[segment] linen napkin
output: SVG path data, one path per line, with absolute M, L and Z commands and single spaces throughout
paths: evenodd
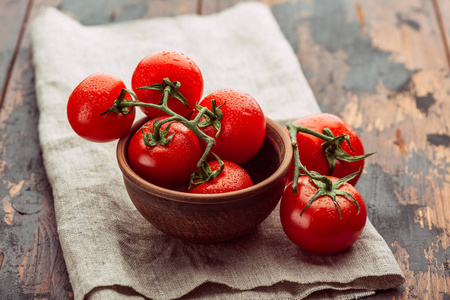
M 101 144 L 91 143 L 76 136 L 66 120 L 66 102 L 72 90 L 79 82 L 92 73 L 107 72 L 120 76 L 129 88 L 132 73 L 138 62 L 146 55 L 161 50 L 177 50 L 183 52 L 197 62 L 203 73 L 205 85 L 204 95 L 221 88 L 237 88 L 250 93 L 260 104 L 266 115 L 280 122 L 320 111 L 301 70 L 298 60 L 279 28 L 268 7 L 261 3 L 245 2 L 222 12 L 207 16 L 186 15 L 127 22 L 101 26 L 85 27 L 53 8 L 44 8 L 33 22 L 31 32 L 36 80 L 37 101 L 40 112 L 39 130 L 45 168 L 53 190 L 58 232 L 75 299 L 176 299 L 300 299 L 306 297 L 314 299 L 350 299 L 373 294 L 375 290 L 393 288 L 403 283 L 404 277 L 388 246 L 369 221 L 360 239 L 349 250 L 334 255 L 320 256 L 307 253 L 297 247 L 286 238 L 280 225 L 278 208 L 253 233 L 233 241 L 210 245 L 188 244 L 159 232 L 142 217 L 132 204 L 126 192 L 115 156 L 116 142 Z

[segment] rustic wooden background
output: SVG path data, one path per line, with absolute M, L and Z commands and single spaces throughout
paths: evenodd
M 365 172 L 357 186 L 366 199 L 370 219 L 391 248 L 406 277 L 406 283 L 397 289 L 377 293 L 374 299 L 450 299 L 450 262 L 448 256 L 450 220 L 450 137 L 449 133 L 450 99 L 450 1 L 446 0 L 263 0 L 270 7 L 297 56 L 322 110 L 339 115 L 357 130 L 369 150 L 377 149 L 378 153 L 367 161 Z M 96 0 L 0 0 L 0 199 L 0 299 L 72 299 L 73 295 L 57 235 L 51 188 L 45 174 L 38 137 L 38 112 L 36 104 L 33 69 L 28 31 L 29 25 L 42 5 L 53 5 L 88 26 L 135 19 L 182 14 L 210 14 L 234 5 L 238 0 Z

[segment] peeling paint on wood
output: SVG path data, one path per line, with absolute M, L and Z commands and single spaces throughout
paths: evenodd
M 19 40 L 20 33 L 23 27 L 23 22 L 27 11 L 29 0 L 17 0 L 15 1 L 0 1 L 0 18 L 2 21 L 2 26 L 0 26 L 0 112 L 1 110 L 1 103 L 3 102 L 4 94 L 3 92 L 7 85 L 9 79 L 9 75 L 14 61 L 16 50 Z
M 396 139 L 394 143 L 399 147 L 401 155 L 404 157 L 405 155 L 405 145 L 403 140 L 401 136 L 401 132 L 398 128 L 396 131 Z
M 450 136 L 447 134 L 428 134 L 427 137 L 427 141 L 431 144 L 437 146 L 442 146 L 449 147 L 450 145 Z
M 0 116 L 0 133 L 2 137 L 0 143 L 0 159 L 2 172 L 0 174 L 0 198 L 3 204 L 0 210 L 0 250 L 2 254 L 2 265 L 0 271 L 0 299 L 32 299 L 37 298 L 68 299 L 66 290 L 71 290 L 56 231 L 51 191 L 50 186 L 46 177 L 39 146 L 37 126 L 38 116 L 34 91 L 34 81 L 29 38 L 26 33 L 17 54 L 14 67 L 10 75 L 8 88 L 4 93 L 5 97 Z M 45 280 L 51 280 L 52 285 L 41 285 Z M 49 233 L 42 237 L 43 228 L 48 228 Z M 58 262 L 54 267 L 53 262 Z

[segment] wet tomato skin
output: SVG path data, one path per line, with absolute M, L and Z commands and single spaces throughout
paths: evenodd
M 243 168 L 236 164 L 230 161 L 223 161 L 225 165 L 223 170 L 219 176 L 207 182 L 196 185 L 192 185 L 188 188 L 187 192 L 191 193 L 204 194 L 213 194 L 229 192 L 243 189 L 249 187 L 253 185 L 252 181 L 249 175 Z M 220 164 L 217 160 L 213 160 L 207 162 L 210 167 L 212 171 L 220 169 Z
M 169 136 L 176 132 L 168 144 L 164 145 L 148 146 L 144 144 L 144 136 L 140 128 L 131 139 L 127 149 L 127 155 L 130 166 L 138 175 L 149 182 L 165 188 L 175 188 L 188 183 L 191 175 L 196 169 L 197 162 L 200 160 L 201 153 L 200 146 L 197 136 L 190 130 L 180 123 L 173 123 L 167 135 Z M 143 125 L 145 134 L 153 130 L 153 119 Z M 162 130 L 167 127 L 169 123 L 166 123 L 161 126 Z
M 131 126 L 135 118 L 135 112 L 128 114 L 118 113 L 112 112 L 107 115 L 100 115 L 109 109 L 118 98 L 122 89 L 125 89 L 125 85 L 122 80 L 114 75 L 106 73 L 97 73 L 89 76 L 77 85 L 69 97 L 67 105 L 67 116 L 69 123 L 74 131 L 81 137 L 93 142 L 109 142 L 118 139 L 127 133 Z M 131 96 L 127 93 L 124 100 L 132 100 Z
M 359 214 L 352 200 L 342 196 L 336 196 L 337 201 L 341 209 L 342 220 L 341 220 L 336 206 L 330 196 L 322 196 L 315 201 L 301 214 L 302 211 L 313 196 L 317 192 L 317 188 L 307 176 L 299 176 L 298 193 L 292 193 L 292 181 L 286 188 L 280 203 L 280 218 L 283 229 L 290 240 L 301 248 L 309 252 L 317 254 L 330 254 L 342 251 L 351 247 L 360 236 L 365 226 L 367 217 L 366 207 L 363 199 L 359 192 L 351 184 L 345 183 L 338 189 L 346 191 L 352 195 L 358 202 L 360 209 Z M 333 181 L 338 179 L 335 177 L 328 177 Z
M 142 87 L 154 84 L 162 83 L 164 78 L 168 78 L 172 82 L 177 81 L 182 83 L 178 90 L 187 100 L 189 107 L 187 107 L 177 99 L 170 97 L 168 101 L 168 107 L 176 113 L 186 117 L 193 111 L 196 102 L 200 102 L 203 92 L 204 84 L 202 74 L 198 65 L 190 58 L 183 53 L 175 51 L 160 51 L 148 55 L 141 60 L 136 67 L 133 73 L 131 82 L 133 91 L 135 92 L 139 101 L 147 103 L 157 104 L 162 98 L 162 91 L 150 89 L 138 89 Z M 165 113 L 155 108 L 141 107 L 142 111 L 151 119 L 160 116 L 165 115 Z
M 209 109 L 212 107 L 212 99 L 215 99 L 218 107 L 222 110 L 223 116 L 221 120 L 221 130 L 218 137 L 216 138 L 217 129 L 210 125 L 200 129 L 209 136 L 215 138 L 215 145 L 211 150 L 223 160 L 227 160 L 232 161 L 240 165 L 250 160 L 260 149 L 265 139 L 266 127 L 266 123 L 264 114 L 261 108 L 255 99 L 247 93 L 236 89 L 220 89 L 208 95 L 200 101 L 200 105 Z M 201 141 L 202 150 L 206 147 L 205 142 Z M 195 110 L 193 117 L 197 114 L 199 110 Z

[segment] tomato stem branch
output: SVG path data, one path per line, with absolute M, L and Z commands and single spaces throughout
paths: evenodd
M 140 88 L 141 89 L 153 89 L 162 90 L 163 96 L 158 104 L 150 103 L 140 102 L 133 90 L 127 89 L 123 89 L 121 93 L 121 97 L 115 101 L 112 107 L 104 113 L 108 114 L 111 112 L 115 112 L 124 108 L 135 107 L 137 106 L 155 108 L 163 112 L 169 116 L 169 118 L 158 120 L 154 124 L 153 132 L 154 138 L 158 141 L 162 138 L 166 138 L 160 136 L 161 126 L 165 123 L 174 121 L 179 122 L 189 129 L 207 144 L 206 148 L 197 164 L 197 167 L 203 179 L 208 178 L 208 180 L 217 177 L 222 169 L 212 174 L 206 163 L 207 157 L 215 143 L 215 139 L 204 133 L 199 127 L 199 123 L 203 115 L 210 115 L 213 113 L 205 107 L 201 108 L 193 120 L 189 120 L 176 113 L 168 107 L 168 99 L 172 96 L 183 102 L 187 107 L 187 102 L 181 94 L 177 91 L 181 84 L 177 81 L 171 82 L 168 78 L 164 78 L 163 83 Z M 123 99 L 127 91 L 135 100 L 135 101 Z M 191 183 L 196 174 L 194 173 L 191 177 Z
M 361 169 L 356 172 L 345 177 L 337 180 L 334 183 L 328 176 L 322 175 L 313 171 L 309 172 L 303 164 L 301 163 L 299 155 L 299 147 L 297 139 L 297 133 L 305 128 L 305 127 L 299 125 L 292 122 L 290 122 L 285 125 L 288 130 L 293 149 L 294 161 L 295 166 L 294 169 L 293 186 L 292 184 L 293 193 L 298 193 L 298 181 L 300 170 L 306 174 L 318 189 L 316 194 L 311 198 L 300 214 L 301 215 L 317 198 L 324 196 L 330 196 L 333 202 L 336 206 L 341 220 L 342 220 L 341 211 L 340 207 L 336 199 L 337 194 L 352 200 L 357 209 L 359 214 L 359 205 L 352 195 L 345 191 L 339 189 L 340 186 L 346 182 L 354 178 L 360 173 Z
M 328 170 L 327 175 L 332 175 L 334 171 L 337 159 L 338 160 L 349 162 L 353 162 L 364 159 L 376 152 L 373 152 L 361 155 L 352 156 L 343 150 L 341 146 L 345 141 L 353 152 L 354 151 L 351 145 L 349 135 L 344 133 L 336 137 L 329 128 L 324 128 L 323 133 L 318 132 L 308 128 L 292 122 L 291 121 L 289 126 L 294 130 L 295 129 L 296 133 L 300 132 L 312 135 L 321 139 L 324 141 L 321 146 L 323 150 L 328 163 Z
M 290 137 L 294 155 L 294 161 L 295 169 L 294 167 L 293 188 L 293 192 L 296 193 L 298 192 L 298 178 L 300 174 L 300 170 L 306 174 L 309 178 L 321 181 L 325 184 L 325 188 L 328 190 L 332 190 L 332 185 L 331 181 L 325 176 L 319 174 L 315 172 L 313 173 L 308 171 L 305 166 L 301 163 L 299 155 L 299 148 L 297 138 L 297 134 L 299 129 L 298 125 L 292 122 L 286 124 Z M 303 128 L 305 127 L 300 126 Z

